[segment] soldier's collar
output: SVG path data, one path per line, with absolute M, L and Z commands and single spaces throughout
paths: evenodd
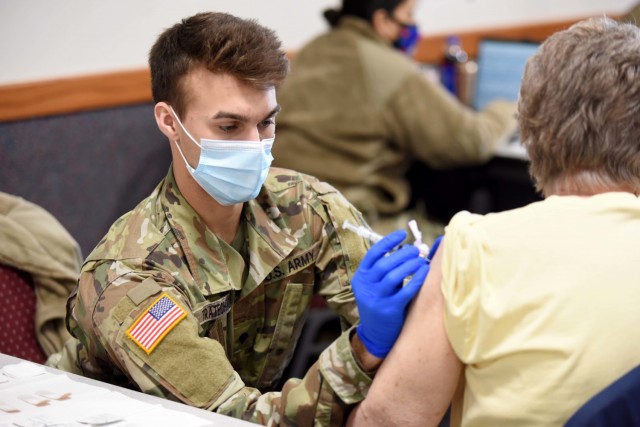
M 238 290 L 242 288 L 244 295 L 259 285 L 274 267 L 278 265 L 297 245 L 297 240 L 286 227 L 279 209 L 264 186 L 256 199 L 246 202 L 243 211 L 243 219 L 247 224 L 248 255 L 249 273 L 244 285 L 232 279 L 237 276 L 228 270 L 228 265 L 223 246 L 217 238 L 208 228 L 182 195 L 175 181 L 172 168 L 170 170 L 160 194 L 160 201 L 167 220 L 181 246 L 191 272 L 200 288 L 211 293 L 216 293 L 232 289 Z
M 208 228 L 197 213 L 185 199 L 176 183 L 172 168 L 171 167 L 162 188 L 159 199 L 167 222 L 171 228 L 181 248 L 190 271 L 198 287 L 206 294 L 210 294 L 241 289 L 243 283 L 238 283 L 235 272 L 230 272 L 228 268 L 228 245 L 222 243 Z
M 247 224 L 248 257 L 250 271 L 242 291 L 242 296 L 246 295 L 258 286 L 278 264 L 289 255 L 298 244 L 298 240 L 288 229 L 279 208 L 273 200 L 266 183 L 257 198 L 246 203 L 243 214 Z
M 260 236 L 266 245 L 270 247 L 279 258 L 285 258 L 297 244 L 297 239 L 289 232 L 280 209 L 274 201 L 265 184 L 257 197 L 250 201 L 245 203 L 243 214 L 249 226 L 248 231 L 252 230 Z
M 385 44 L 389 45 L 390 43 L 380 35 L 372 28 L 371 24 L 364 19 L 359 17 L 353 16 L 345 16 L 340 19 L 338 26 L 339 29 L 347 29 L 356 32 L 365 37 L 376 41 Z

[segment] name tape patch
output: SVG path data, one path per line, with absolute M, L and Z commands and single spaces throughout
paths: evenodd
M 231 299 L 229 293 L 219 299 L 207 304 L 198 310 L 194 314 L 200 324 L 202 324 L 216 319 L 226 315 L 231 309 Z

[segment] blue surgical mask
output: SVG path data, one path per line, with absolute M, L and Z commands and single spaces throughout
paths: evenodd
M 398 22 L 398 24 L 402 26 L 401 32 L 398 38 L 393 43 L 394 47 L 408 54 L 412 54 L 415 47 L 416 47 L 420 37 L 419 33 L 418 26 L 414 24 L 405 24 Z
M 198 164 L 195 169 L 188 163 L 181 150 L 179 145 L 174 141 L 185 163 L 188 170 L 196 182 L 212 197 L 222 205 L 231 205 L 248 201 L 254 199 L 258 194 L 267 176 L 272 160 L 271 150 L 275 137 L 258 141 L 213 140 L 201 138 L 199 144 L 183 126 L 175 111 L 170 107 L 178 123 L 183 130 L 193 143 L 200 147 L 200 156 Z

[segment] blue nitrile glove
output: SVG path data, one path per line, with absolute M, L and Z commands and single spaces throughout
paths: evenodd
M 395 251 L 388 254 L 408 236 L 404 230 L 398 230 L 388 235 L 372 246 L 363 259 L 352 280 L 352 286 L 360 316 L 360 323 L 355 330 L 367 350 L 376 357 L 383 358 L 388 354 L 399 335 L 405 319 L 407 306 L 422 285 L 429 271 L 429 267 L 425 259 L 419 256 L 419 249 L 411 245 L 406 245 Z M 413 275 L 412 279 L 403 287 L 404 278 Z
M 430 248 L 429 252 L 426 258 L 429 264 L 431 262 L 444 236 L 445 235 L 440 235 L 442 236 L 437 237 Z

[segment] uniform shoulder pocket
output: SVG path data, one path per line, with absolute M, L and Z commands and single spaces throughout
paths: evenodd
M 326 182 L 321 181 L 311 182 L 311 186 L 315 192 L 316 192 L 320 195 L 323 195 L 331 193 L 338 193 L 338 190 L 330 184 Z

